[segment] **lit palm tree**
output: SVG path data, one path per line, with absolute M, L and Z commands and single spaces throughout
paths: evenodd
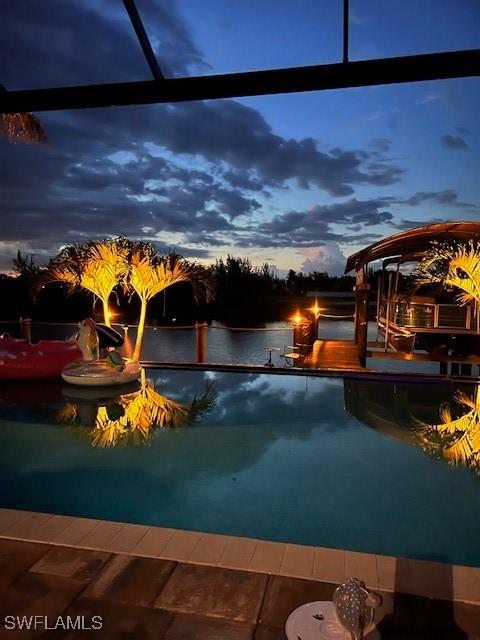
M 449 272 L 447 278 L 447 283 L 462 290 L 462 292 L 459 297 L 462 305 L 475 300 L 476 305 L 480 304 L 480 243 L 475 243 L 472 241 L 467 244 L 460 247 L 452 259 L 449 266 Z
M 122 243 L 115 239 L 89 242 L 81 245 L 70 245 L 64 248 L 57 258 L 52 263 L 50 269 L 53 279 L 65 282 L 73 288 L 80 286 L 88 290 L 102 301 L 105 324 L 110 325 L 110 315 L 108 307 L 108 303 L 112 293 L 116 286 L 123 283 L 128 271 L 127 258 L 127 249 Z
M 434 242 L 420 262 L 416 271 L 417 286 L 436 283 L 461 290 L 457 297 L 459 303 L 463 305 L 473 301 L 478 308 L 480 304 L 480 241 L 472 240 L 466 243 L 456 243 Z
M 91 292 L 102 301 L 104 313 L 105 323 L 110 326 L 108 302 L 111 295 L 117 285 L 122 285 L 125 290 L 133 290 L 140 298 L 141 308 L 136 341 L 132 359 L 138 361 L 140 357 L 148 303 L 151 298 L 172 285 L 182 282 L 188 282 L 192 287 L 194 296 L 197 300 L 201 294 L 207 302 L 213 296 L 213 281 L 209 271 L 197 264 L 188 262 L 174 253 L 162 258 L 152 244 L 138 241 L 131 241 L 125 238 L 111 239 L 66 246 L 50 264 L 50 272 L 53 279 L 65 282 L 72 288 L 81 286 Z
M 140 359 L 148 302 L 156 295 L 170 286 L 183 282 L 187 282 L 191 284 L 195 298 L 202 294 L 208 302 L 213 294 L 213 282 L 209 272 L 201 266 L 188 262 L 181 257 L 173 253 L 165 257 L 157 257 L 149 251 L 145 251 L 138 247 L 130 255 L 128 261 L 129 265 L 128 284 L 137 294 L 141 302 L 141 309 L 134 352 L 131 359 L 136 361 Z

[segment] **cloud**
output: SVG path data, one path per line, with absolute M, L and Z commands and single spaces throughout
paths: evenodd
M 213 256 L 212 252 L 208 249 L 203 249 L 199 247 L 191 248 L 172 242 L 170 243 L 161 241 L 153 237 L 151 240 L 156 246 L 160 253 L 164 255 L 172 251 L 186 258 L 203 259 L 207 259 Z
M 399 222 L 395 223 L 395 227 L 401 230 L 406 230 L 427 225 L 431 225 L 447 221 L 444 218 L 434 217 L 431 218 L 426 220 L 415 220 L 403 219 Z
M 300 216 L 284 214 L 272 222 L 261 222 L 266 213 L 262 201 L 276 189 L 285 190 L 292 178 L 307 188 L 312 184 L 334 194 L 351 193 L 357 184 L 385 185 L 397 179 L 401 171 L 368 152 L 333 149 L 327 154 L 320 152 L 312 139 L 288 140 L 274 134 L 260 113 L 232 101 L 221 102 L 45 114 L 44 121 L 51 143 L 45 148 L 0 143 L 0 178 L 3 186 L 0 214 L 13 221 L 2 237 L 13 242 L 31 241 L 50 250 L 64 242 L 77 242 L 93 237 L 122 234 L 135 238 L 150 237 L 143 229 L 152 227 L 155 236 L 175 232 L 183 234 L 182 246 L 195 243 L 201 251 L 238 241 L 243 246 L 316 246 L 320 240 L 337 240 L 338 233 L 328 228 L 329 222 L 371 226 L 388 220 L 391 214 L 366 209 L 365 204 L 353 199 L 354 212 L 345 213 L 343 202 L 313 211 L 314 235 L 308 238 Z M 232 223 L 244 215 L 250 222 L 239 226 Z M 292 219 L 293 232 L 288 231 Z
M 433 101 L 439 100 L 440 96 L 437 94 L 429 93 L 424 96 L 417 101 L 421 104 L 427 104 Z
M 13 269 L 13 261 L 17 256 L 18 250 L 24 255 L 33 255 L 36 263 L 41 264 L 48 262 L 48 258 L 49 256 L 48 251 L 36 249 L 28 242 L 19 243 L 14 246 L 7 242 L 0 240 L 0 273 L 5 272 L 11 272 Z
M 236 171 L 230 170 L 223 173 L 223 178 L 230 184 L 234 187 L 250 191 L 260 191 L 264 190 L 264 186 L 259 180 L 254 178 L 251 172 L 247 171 Z
M 40 117 L 49 137 L 49 145 L 40 148 L 0 142 L 1 217 L 10 221 L 2 230 L 2 241 L 38 252 L 55 253 L 60 244 L 119 234 L 154 240 L 163 248 L 172 246 L 185 255 L 209 257 L 213 248 L 233 244 L 245 247 L 317 247 L 324 243 L 373 238 L 371 227 L 391 220 L 387 199 L 361 201 L 352 197 L 359 186 L 386 187 L 402 179 L 403 169 L 381 156 L 391 145 L 387 138 L 376 138 L 368 150 L 343 148 L 321 149 L 312 137 L 296 139 L 278 135 L 258 110 L 232 100 L 42 113 Z M 26 0 L 11 4 L 1 26 L 0 57 L 4 61 L 2 81 L 8 89 L 149 79 L 150 75 L 128 17 L 118 0 L 84 0 L 74 3 L 58 2 L 53 13 L 45 3 Z M 154 0 L 137 4 L 161 65 L 165 75 L 190 75 L 207 66 L 190 28 L 172 0 Z M 307 211 L 283 211 L 269 220 L 270 210 L 264 203 L 276 193 L 292 190 L 294 185 L 306 190 L 314 189 L 344 201 L 329 205 L 316 205 Z M 0 250 L 11 259 L 4 245 Z M 340 226 L 348 226 L 346 236 Z
M 393 217 L 391 213 L 385 209 L 385 202 L 380 199 L 376 199 L 361 201 L 353 198 L 343 202 L 326 205 L 315 205 L 308 210 L 298 211 L 290 211 L 274 216 L 270 221 L 258 224 L 257 226 L 235 234 L 235 239 L 238 246 L 249 247 L 253 246 L 270 247 L 316 247 L 332 241 L 345 243 L 356 242 L 371 242 L 380 236 L 376 233 L 366 231 L 364 227 L 373 227 L 377 225 L 390 223 Z M 349 235 L 342 231 L 334 229 L 333 225 L 349 225 L 355 227 L 355 235 Z M 358 233 L 359 229 L 364 229 L 364 233 Z
M 462 137 L 449 134 L 446 134 L 441 137 L 441 142 L 443 146 L 453 149 L 464 149 L 468 148 L 468 144 L 466 142 Z
M 151 75 L 123 4 L 113 0 L 84 0 L 80 2 L 55 2 L 53 11 L 52 3 L 33 0 L 9 3 L 8 11 L 3 11 L 0 44 L 0 58 L 2 62 L 2 83 L 9 89 L 20 89 L 79 84 L 141 80 L 150 79 Z M 138 6 L 147 31 L 154 45 L 160 65 L 166 76 L 186 75 L 207 67 L 202 53 L 195 44 L 190 28 L 180 14 L 174 0 L 151 0 Z
M 371 140 L 370 145 L 375 151 L 382 152 L 386 152 L 390 150 L 391 146 L 391 140 L 390 140 L 386 138 L 382 138 L 378 137 L 380 138 L 375 138 Z
M 342 275 L 344 272 L 346 259 L 339 247 L 338 243 L 334 242 L 329 242 L 319 247 L 303 249 L 299 252 L 307 257 L 306 258 L 299 269 L 306 274 L 313 272 L 327 272 L 331 275 Z
M 288 248 L 302 249 L 305 268 L 319 269 L 330 260 L 329 272 L 343 261 L 337 244 L 370 243 L 383 234 L 376 227 L 393 224 L 392 206 L 440 205 L 474 210 L 475 205 L 460 201 L 456 190 L 420 191 L 403 200 L 391 197 L 354 198 L 358 187 L 387 187 L 401 181 L 404 170 L 385 156 L 391 149 L 391 139 L 375 137 L 365 149 L 333 148 L 326 151 L 311 137 L 295 139 L 277 134 L 260 111 L 230 99 L 166 105 L 44 113 L 40 116 L 51 141 L 45 149 L 0 143 L 1 217 L 10 223 L 3 226 L 0 252 L 8 262 L 18 246 L 43 256 L 56 252 L 59 244 L 118 234 L 155 241 L 162 252 L 173 248 L 187 257 L 210 258 L 217 247 Z M 48 11 L 44 3 L 28 0 L 11 5 L 1 28 L 0 55 L 5 62 L 2 80 L 9 89 L 51 85 L 147 79 L 151 76 L 123 7 L 115 0 L 85 0 L 75 3 L 59 3 L 56 12 Z M 165 75 L 189 75 L 207 67 L 192 32 L 172 0 L 139 1 L 138 6 Z M 307 208 L 291 205 L 273 215 L 265 200 L 281 192 L 291 199 L 294 184 L 302 189 L 320 190 L 335 201 L 313 194 L 319 203 Z M 468 130 L 457 126 L 454 135 L 443 135 L 442 144 L 465 149 Z M 371 115 L 373 119 L 389 115 L 383 110 Z M 404 219 L 399 225 L 422 224 Z
M 135 238 L 164 240 L 162 236 L 174 233 L 184 253 L 196 250 L 197 256 L 206 256 L 212 247 L 235 244 L 240 247 L 318 247 L 320 243 L 334 241 L 372 241 L 378 235 L 363 229 L 392 221 L 388 198 L 361 201 L 355 198 L 326 205 L 316 205 L 305 211 L 287 210 L 266 221 L 258 187 L 262 183 L 255 168 L 239 167 L 242 152 L 250 160 L 251 149 L 241 151 L 233 144 L 231 153 L 223 136 L 211 142 L 218 152 L 209 152 L 198 143 L 188 146 L 195 154 L 186 155 L 187 141 L 181 126 L 177 133 L 168 125 L 169 149 L 158 144 L 158 123 L 152 117 L 159 109 L 141 110 L 142 117 L 124 120 L 120 110 L 110 111 L 110 119 L 99 110 L 77 114 L 48 114 L 53 141 L 47 148 L 0 145 L 0 153 L 5 161 L 0 164 L 0 179 L 5 186 L 0 203 L 0 212 L 16 222 L 4 230 L 4 238 L 13 242 L 30 241 L 54 251 L 60 243 L 82 241 L 89 238 L 120 234 Z M 259 113 L 242 107 L 239 112 L 247 122 L 257 121 L 257 130 L 268 126 Z M 253 163 L 262 166 L 262 153 L 269 155 L 268 149 L 258 147 Z M 346 152 L 333 148 L 330 157 L 343 163 Z M 220 110 L 237 113 L 237 105 L 223 102 Z M 199 125 L 194 118 L 188 126 L 202 130 L 204 117 Z M 245 123 L 240 128 L 244 139 L 251 135 Z M 368 151 L 359 155 L 359 163 L 369 156 Z M 178 112 L 177 105 L 167 108 L 168 113 Z M 351 234 L 340 231 L 341 225 L 346 225 Z M 217 107 L 204 103 L 202 110 Z M 247 216 L 241 224 L 236 222 L 241 216 Z
M 366 152 L 336 148 L 327 153 L 320 151 L 312 138 L 287 139 L 274 133 L 268 123 L 258 111 L 232 100 L 190 103 L 158 107 L 158 120 L 149 132 L 153 142 L 177 154 L 201 155 L 208 162 L 225 162 L 244 179 L 246 175 L 257 183 L 272 187 L 283 187 L 288 180 L 295 180 L 300 187 L 307 189 L 314 186 L 333 196 L 352 195 L 356 185 L 389 185 L 398 181 L 403 173 L 401 168 L 390 163 L 378 161 L 377 156 Z
M 261 208 L 261 204 L 255 199 L 245 197 L 239 190 L 230 190 L 217 186 L 210 195 L 211 200 L 216 204 L 220 213 L 225 214 L 231 219 L 254 211 Z
M 398 203 L 405 204 L 412 206 L 417 206 L 424 203 L 432 202 L 436 204 L 448 206 L 455 206 L 465 208 L 476 208 L 476 204 L 459 201 L 458 193 L 453 188 L 441 191 L 435 192 L 416 192 L 415 194 L 404 200 L 397 200 Z

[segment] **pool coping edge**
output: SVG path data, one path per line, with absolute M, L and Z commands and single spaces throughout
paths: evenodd
M 353 575 L 362 579 L 369 588 L 389 592 L 400 592 L 425 597 L 480 605 L 480 568 L 336 549 L 310 546 L 160 527 L 12 509 L 0 509 L 0 538 L 101 551 L 120 554 L 198 564 L 339 584 L 348 576 Z

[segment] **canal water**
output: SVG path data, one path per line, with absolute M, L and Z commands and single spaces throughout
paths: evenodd
M 285 348 L 292 345 L 293 332 L 288 322 L 272 322 L 253 328 L 236 328 L 213 322 L 206 330 L 206 361 L 212 363 L 251 364 L 265 364 L 272 348 L 272 360 L 274 364 L 283 365 L 285 360 L 281 357 Z M 191 328 L 163 327 L 146 327 L 142 352 L 142 359 L 164 362 L 193 362 L 197 360 L 195 329 Z M 77 328 L 74 324 L 39 323 L 34 323 L 32 332 L 35 339 L 62 339 L 74 334 Z M 353 322 L 326 319 L 320 323 L 319 333 L 322 338 L 339 339 L 353 339 Z M 136 335 L 136 326 L 113 325 L 120 332 L 126 332 L 124 355 L 128 356 L 132 353 Z M 19 326 L 11 323 L 0 323 L 0 333 L 9 332 L 13 335 L 19 335 Z
M 270 352 L 273 365 L 282 366 L 286 364 L 282 354 L 286 351 L 290 351 L 293 343 L 293 332 L 288 322 L 273 322 L 254 327 L 231 327 L 214 321 L 206 330 L 205 362 L 212 364 L 238 364 L 263 365 L 267 363 Z M 148 326 L 145 330 L 142 354 L 142 360 L 166 363 L 188 363 L 197 361 L 197 350 L 195 329 L 191 327 L 174 327 Z M 439 374 L 439 364 L 435 362 L 424 362 L 397 360 L 374 359 L 368 358 L 366 364 L 368 368 L 380 371 L 435 374 Z M 354 334 L 354 326 L 352 320 L 336 320 L 329 318 L 320 318 L 318 336 L 322 339 L 353 340 Z M 64 339 L 75 333 L 78 325 L 34 322 L 32 326 L 33 339 Z M 115 329 L 125 333 L 125 343 L 122 354 L 127 357 L 132 354 L 136 336 L 136 325 L 114 325 Z M 0 322 L 0 334 L 7 332 L 14 336 L 19 336 L 19 323 Z M 376 340 L 376 323 L 371 321 L 368 328 L 368 340 Z

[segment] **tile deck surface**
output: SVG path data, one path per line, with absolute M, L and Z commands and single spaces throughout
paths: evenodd
M 383 596 L 383 604 L 376 616 L 382 639 L 480 640 L 480 571 L 476 569 L 365 554 L 166 529 L 0 509 L 0 638 L 117 638 L 181 640 L 270 640 L 285 639 L 284 628 L 287 617 L 297 607 L 312 600 L 331 600 L 334 589 L 348 574 L 360 577 Z M 6 616 L 34 616 L 47 616 L 50 625 L 60 616 L 84 616 L 88 623 L 94 615 L 102 618 L 102 630 L 45 631 L 41 626 L 35 631 L 12 631 L 5 627 Z

